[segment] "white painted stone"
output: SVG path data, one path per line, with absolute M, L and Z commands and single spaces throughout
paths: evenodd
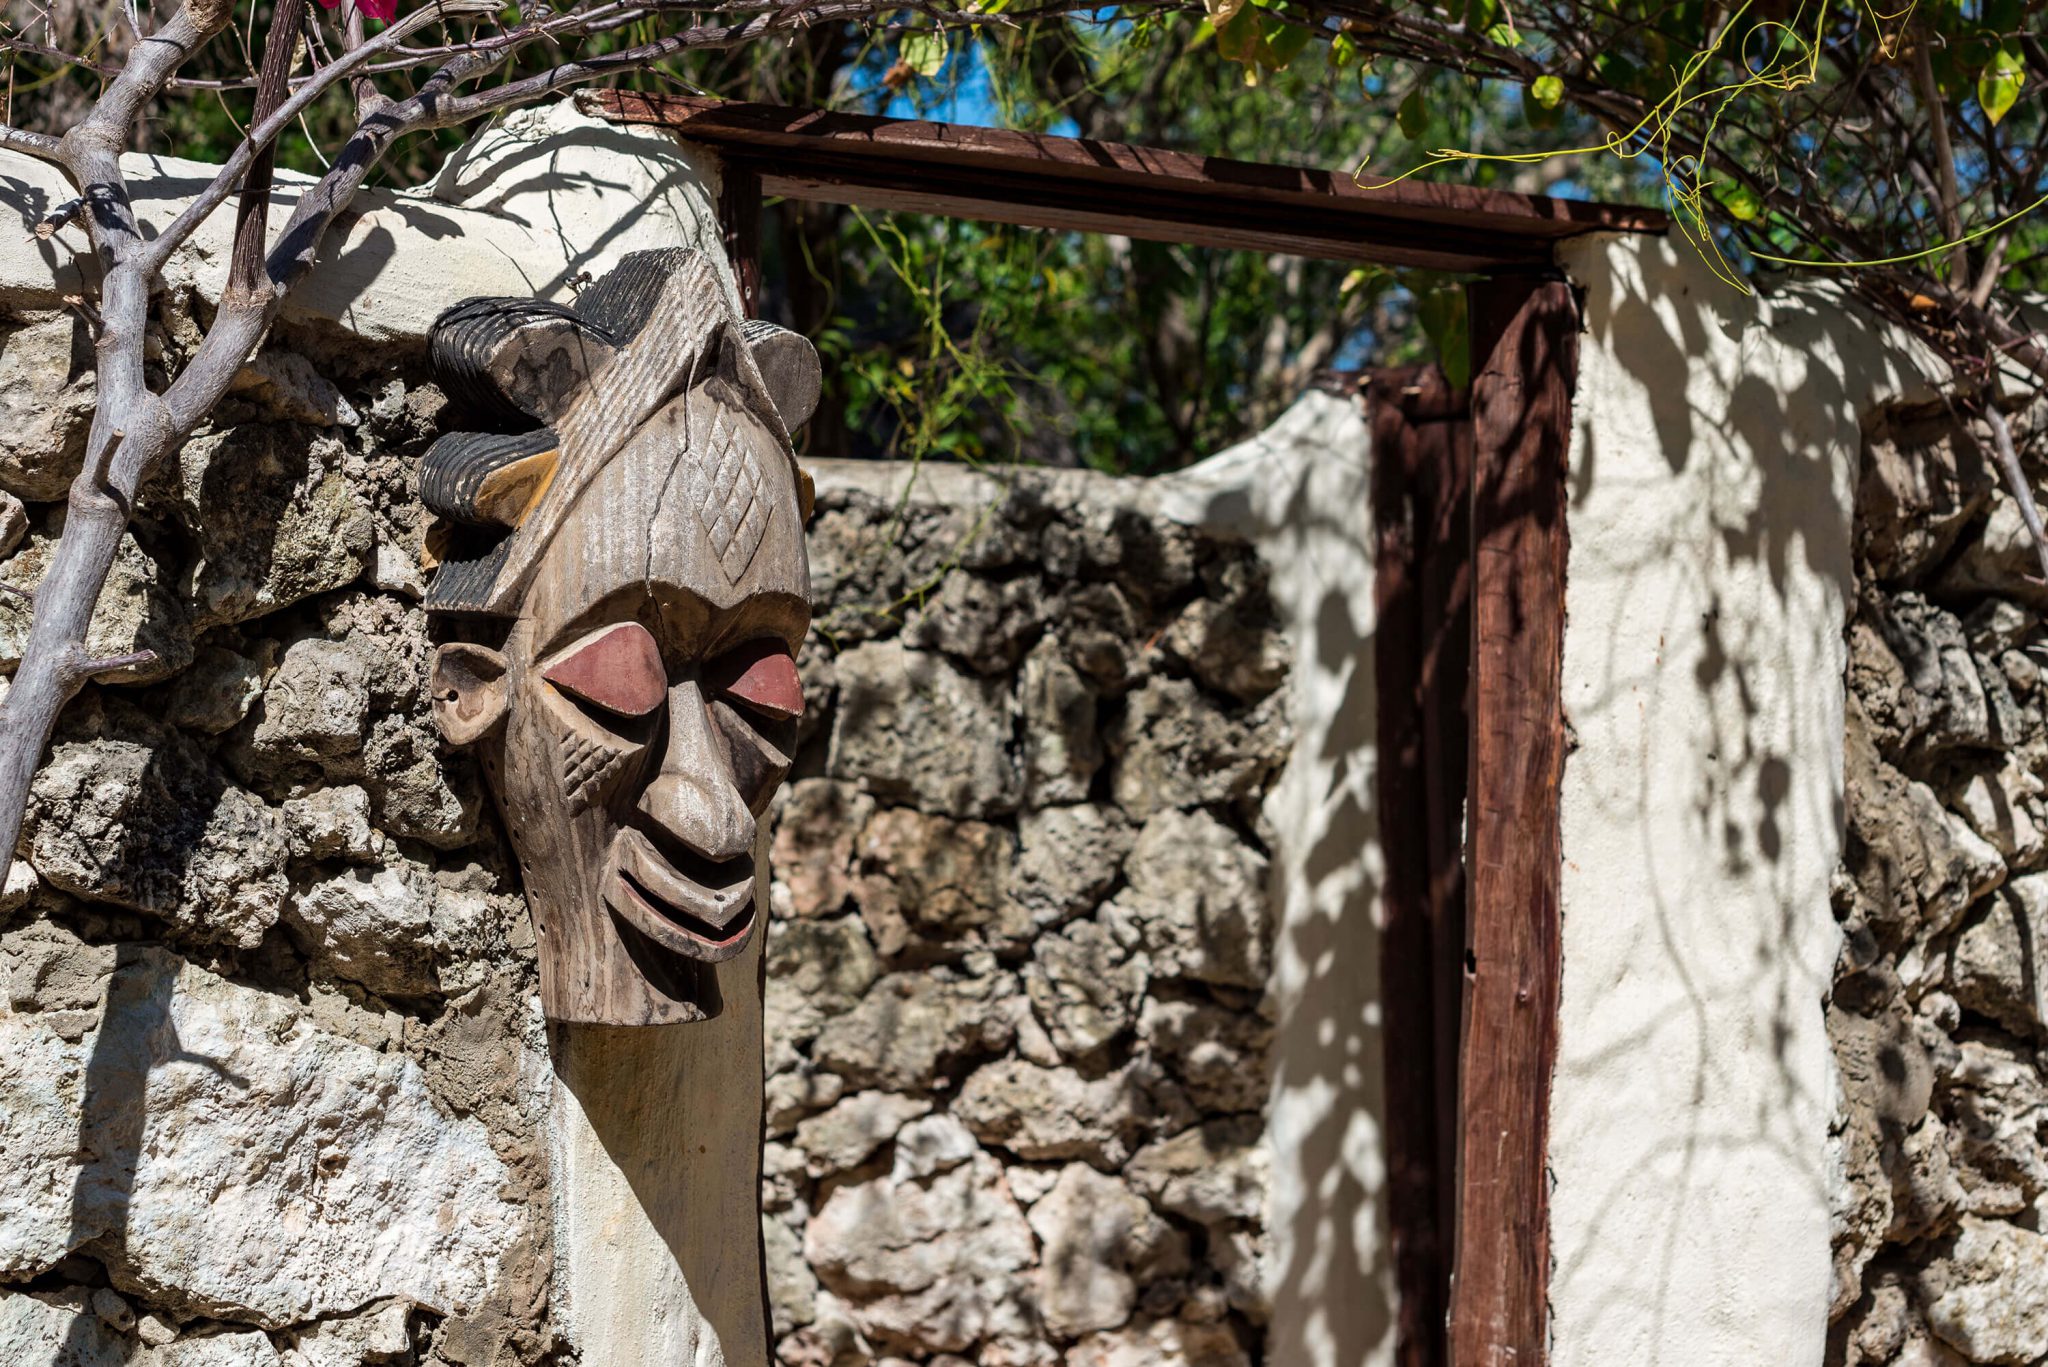
M 597 277 L 630 251 L 688 243 L 717 248 L 715 161 L 654 129 L 616 127 L 579 113 L 568 100 L 509 115 L 483 132 L 449 164 L 432 187 L 362 193 L 340 231 L 330 236 L 315 270 L 284 304 L 287 321 L 334 325 L 366 343 L 419 343 L 435 315 L 464 297 L 497 294 L 567 300 L 573 280 Z M 0 235 L 0 307 L 55 308 L 65 292 L 78 292 L 93 259 L 82 230 L 73 225 L 40 242 L 12 232 Z M 215 168 L 181 159 L 134 154 L 122 159 L 145 235 L 165 228 Z M 171 260 L 165 283 L 217 300 L 228 267 L 235 214 L 230 200 Z M 11 214 L 37 217 L 74 196 L 68 181 L 49 163 L 0 151 L 0 202 Z M 278 171 L 269 226 L 274 239 L 312 178 Z
M 232 1332 L 181 1339 L 167 1345 L 148 1350 L 136 1360 L 135 1367 L 278 1367 L 280 1357 L 266 1335 L 253 1332 Z
M 1925 1310 L 1935 1333 L 1973 1362 L 2032 1363 L 2048 1354 L 2048 1239 L 2033 1231 L 2006 1223 L 1965 1217 L 1951 1251 L 1931 1269 L 1934 1278 L 1946 1284 Z
M 967 1127 L 950 1113 L 926 1116 L 903 1127 L 896 1136 L 891 1179 L 900 1182 L 927 1178 L 970 1160 L 980 1149 Z
M 835 1189 L 808 1228 L 804 1253 L 829 1289 L 863 1299 L 856 1318 L 869 1335 L 955 1352 L 992 1333 L 1003 1332 L 1025 1290 L 1023 1275 L 1035 1259 L 1032 1232 L 1002 1179 L 1002 1167 L 991 1155 L 983 1154 L 928 1181 L 898 1182 L 892 1175 Z
M 451 1119 L 437 1110 L 415 1063 L 322 1033 L 291 1000 L 228 983 L 158 948 L 141 948 L 114 975 L 103 1019 L 80 1033 L 66 1030 L 73 1012 L 0 1014 L 0 1146 L 8 1155 L 9 1182 L 0 1186 L 0 1276 L 30 1276 L 88 1242 L 121 1287 L 167 1306 L 278 1327 L 390 1297 L 453 1315 L 479 1305 L 495 1280 L 498 1258 L 520 1228 L 523 1214 L 499 1194 L 508 1177 L 480 1121 Z
M 1138 1287 L 1133 1272 L 1156 1274 L 1185 1268 L 1185 1244 L 1180 1236 L 1120 1179 L 1099 1172 L 1085 1164 L 1072 1162 L 1063 1169 L 1050 1192 L 1032 1206 L 1027 1219 L 1041 1246 L 1038 1306 L 1045 1324 L 1056 1338 L 1069 1339 L 1123 1325 L 1131 1315 Z
M 120 1338 L 83 1304 L 83 1297 L 75 1292 L 62 1301 L 0 1290 L 0 1362 L 38 1367 L 120 1367 L 127 1355 Z
M 909 1122 L 931 1110 L 930 1099 L 865 1090 L 844 1099 L 830 1109 L 797 1125 L 795 1145 L 806 1153 L 810 1176 L 822 1177 L 859 1166 Z

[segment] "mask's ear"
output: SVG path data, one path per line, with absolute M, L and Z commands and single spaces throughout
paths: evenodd
M 820 357 L 810 340 L 793 331 L 759 320 L 748 320 L 744 326 L 744 337 L 787 431 L 794 435 L 811 416 L 820 398 L 822 374 Z
M 453 643 L 439 646 L 433 659 L 430 682 L 433 716 L 444 739 L 454 746 L 468 746 L 488 734 L 503 721 L 508 701 L 507 660 L 502 653 L 473 644 Z

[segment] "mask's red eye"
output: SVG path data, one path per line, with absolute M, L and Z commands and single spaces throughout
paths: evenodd
M 752 641 L 722 655 L 707 666 L 704 679 L 710 691 L 723 694 L 777 721 L 802 715 L 804 707 L 801 683 L 788 647 L 777 639 Z
M 657 643 L 647 630 L 635 621 L 609 626 L 580 643 L 543 670 L 542 677 L 561 690 L 602 709 L 626 716 L 646 716 L 666 700 L 668 684 Z

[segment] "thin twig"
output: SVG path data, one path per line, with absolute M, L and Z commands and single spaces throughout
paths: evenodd
M 2000 465 L 2009 490 L 2016 502 L 2033 543 L 2042 568 L 2042 582 L 2048 585 L 2048 531 L 2044 531 L 2042 518 L 2016 451 L 2007 420 L 1994 399 L 1985 405 L 1985 418 L 1991 429 Z
M 1932 68 L 1928 36 L 1924 31 L 1915 46 L 1915 73 L 1930 123 L 1940 181 L 1939 209 L 1942 231 L 1952 242 L 1963 235 L 1958 207 L 1960 197 L 1957 180 L 1953 148 L 1948 133 L 1946 112 Z M 1967 249 L 1959 244 L 1951 254 L 1950 282 L 1960 288 L 1968 280 Z

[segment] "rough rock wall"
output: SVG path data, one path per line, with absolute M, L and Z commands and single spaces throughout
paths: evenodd
M 532 1003 L 532 937 L 508 849 L 474 773 L 439 746 L 428 715 L 412 466 L 441 425 L 444 402 L 402 347 L 369 358 L 287 331 L 247 369 L 213 423 L 145 491 L 91 635 L 95 652 L 153 656 L 87 690 L 66 714 L 0 899 L 0 1359 L 52 1367 L 358 1367 L 376 1363 L 534 1367 L 573 1359 L 549 1320 L 548 1044 Z M 1268 1022 L 1259 1014 L 1271 950 L 1262 796 L 1285 755 L 1283 651 L 1252 553 L 1158 517 L 1133 487 L 1078 477 L 1023 481 L 1012 495 L 939 471 L 899 517 L 891 471 L 826 475 L 814 549 L 821 627 L 804 660 L 814 705 L 800 767 L 784 796 L 771 941 L 767 1228 L 780 1357 L 799 1362 L 1244 1363 L 1258 1358 Z M 32 591 L 45 567 L 91 404 L 65 387 L 90 361 L 80 325 L 64 313 L 0 318 L 0 583 Z M 171 293 L 156 338 L 171 360 L 194 339 L 192 298 Z M 0 596 L 0 669 L 18 657 L 29 617 Z
M 442 396 L 388 369 L 404 352 L 360 363 L 308 360 L 284 337 L 245 371 L 212 423 L 144 491 L 90 635 L 96 653 L 152 655 L 80 696 L 61 721 L 0 909 L 0 1361 L 41 1367 L 540 1363 L 549 1359 L 545 1040 L 530 1009 L 532 937 L 507 852 L 473 773 L 441 752 L 423 692 L 428 630 L 418 606 L 411 464 L 436 431 Z M 63 520 L 62 492 L 78 465 L 91 404 L 63 387 L 84 365 L 82 327 L 69 314 L 14 317 L 0 327 L 2 583 L 33 591 Z M 194 341 L 191 298 L 173 291 L 160 312 L 156 341 L 171 360 Z M 29 620 L 23 601 L 0 601 L 0 664 L 18 658 Z
M 2048 1362 L 2048 1085 L 2042 974 L 2048 973 L 2048 782 L 2048 634 L 2041 621 L 2048 604 L 2015 503 L 1998 486 L 1989 431 L 1934 408 L 1880 413 L 1866 431 L 1856 530 L 1859 599 L 1849 629 L 1846 777 L 1848 840 L 1834 898 L 1846 935 L 1826 1017 L 1840 1075 L 1840 1102 L 1833 1126 L 1835 1291 L 1828 1361 L 1840 1367 Z
M 768 970 L 767 1249 L 778 1356 L 789 1365 L 907 1360 L 958 1363 L 1229 1367 L 1258 1360 L 1265 1315 L 1259 1277 L 1267 1167 L 1262 1141 L 1272 1024 L 1260 1013 L 1272 955 L 1267 851 L 1259 804 L 1286 754 L 1285 653 L 1257 560 L 1246 546 L 1194 533 L 1134 503 L 1131 486 L 1083 475 L 1021 476 L 1009 490 L 953 469 L 923 471 L 906 502 L 902 468 L 845 465 L 823 470 L 811 545 L 819 624 L 805 657 L 808 735 L 779 819 Z

